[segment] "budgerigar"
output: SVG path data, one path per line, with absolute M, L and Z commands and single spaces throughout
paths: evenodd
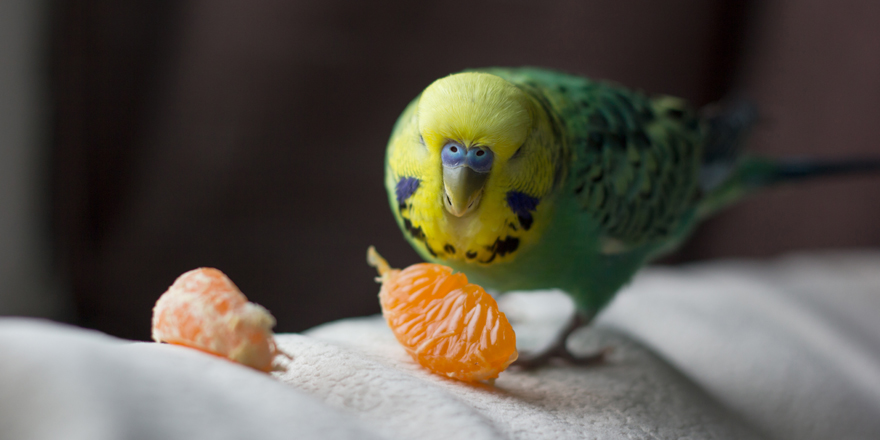
M 644 263 L 676 248 L 703 218 L 755 189 L 786 178 L 861 168 L 856 162 L 827 165 L 784 163 L 741 156 L 738 149 L 755 117 L 747 104 L 697 113 L 682 100 L 668 96 L 648 96 L 616 85 L 549 70 L 533 68 L 490 68 L 458 73 L 435 81 L 407 106 L 395 125 L 387 149 L 385 182 L 394 215 L 407 239 L 424 259 L 464 272 L 474 282 L 498 291 L 558 288 L 570 294 L 582 317 L 588 319 L 600 310 Z

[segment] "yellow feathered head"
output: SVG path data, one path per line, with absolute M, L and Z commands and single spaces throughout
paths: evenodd
M 537 204 L 552 186 L 556 155 L 547 144 L 553 142 L 547 117 L 529 94 L 507 80 L 488 73 L 468 72 L 444 77 L 430 85 L 403 115 L 389 145 L 389 174 L 404 227 L 415 240 L 423 241 L 429 256 L 490 262 L 502 259 L 519 245 L 521 236 L 532 226 Z M 498 242 L 516 240 L 512 250 L 498 252 Z

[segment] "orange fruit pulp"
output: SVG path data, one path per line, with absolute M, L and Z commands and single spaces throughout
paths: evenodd
M 517 358 L 515 334 L 504 313 L 499 311 L 496 301 L 480 286 L 469 283 L 464 273 L 453 274 L 451 268 L 439 264 L 423 263 L 413 265 L 402 270 L 392 269 L 372 246 L 368 250 L 368 263 L 377 268 L 382 284 L 379 297 L 384 317 L 397 339 L 416 362 L 433 372 L 463 381 L 493 380 Z
M 275 356 L 282 353 L 277 349 L 271 328 L 275 325 L 275 318 L 263 307 L 248 301 L 235 284 L 219 270 L 211 268 L 200 268 L 182 274 L 158 300 L 153 310 L 152 327 L 152 337 L 155 341 L 185 346 L 226 358 L 265 372 L 273 371 L 272 363 Z

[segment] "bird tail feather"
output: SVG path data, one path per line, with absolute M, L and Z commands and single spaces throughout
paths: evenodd
M 769 159 L 742 155 L 742 148 L 748 135 L 760 119 L 755 105 L 750 101 L 735 94 L 729 98 L 704 108 L 701 115 L 706 132 L 703 158 L 700 171 L 699 184 L 703 195 L 698 210 L 699 217 L 706 217 L 759 189 L 779 184 L 821 177 L 865 173 L 880 173 L 880 157 L 823 160 L 819 159 Z
M 739 160 L 733 171 L 722 183 L 706 193 L 699 207 L 699 216 L 706 217 L 752 193 L 760 189 L 785 183 L 824 177 L 860 174 L 880 173 L 880 157 L 862 158 L 832 159 L 827 160 L 817 159 L 770 159 L 754 157 L 744 157 Z

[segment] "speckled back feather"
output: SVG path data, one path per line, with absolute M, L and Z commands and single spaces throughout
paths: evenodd
M 562 126 L 561 132 L 569 146 L 571 159 L 566 171 L 570 178 L 566 187 L 583 210 L 599 223 L 604 237 L 603 246 L 607 252 L 617 252 L 668 238 L 679 229 L 680 224 L 696 201 L 698 173 L 702 156 L 702 128 L 696 114 L 681 100 L 666 96 L 654 98 L 614 85 L 560 73 L 534 69 L 494 69 L 489 71 L 507 79 L 545 102 Z

